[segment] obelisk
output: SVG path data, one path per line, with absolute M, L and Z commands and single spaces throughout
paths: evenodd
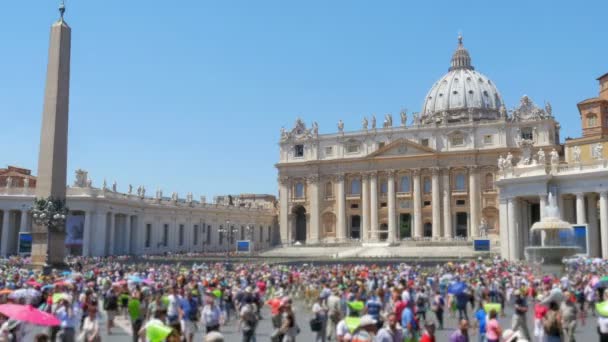
M 65 201 L 66 195 L 66 182 L 68 130 L 69 95 L 70 73 L 71 29 L 64 19 L 65 8 L 63 1 L 59 7 L 60 17 L 51 27 L 49 53 L 45 91 L 38 164 L 38 175 L 35 194 L 37 199 L 49 199 Z M 65 221 L 60 228 L 50 229 L 46 225 L 35 223 L 32 234 L 32 263 L 36 266 L 56 266 L 64 264 L 65 244 Z

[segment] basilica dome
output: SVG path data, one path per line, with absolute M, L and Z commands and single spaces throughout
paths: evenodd
M 460 35 L 457 49 L 453 55 L 448 73 L 436 82 L 427 94 L 421 114 L 421 122 L 426 123 L 448 121 L 495 119 L 499 117 L 504 109 L 501 95 L 493 82 L 486 76 L 474 70 L 469 53 L 464 47 Z

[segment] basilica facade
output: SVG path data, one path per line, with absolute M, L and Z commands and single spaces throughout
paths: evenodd
M 541 108 L 525 95 L 510 111 L 493 81 L 473 68 L 471 58 L 460 37 L 447 73 L 432 86 L 423 102 L 422 110 L 408 118 L 408 112 L 402 111 L 394 124 L 391 113 L 380 119 L 374 115 L 362 119 L 360 130 L 346 131 L 343 120 L 338 121 L 336 133 L 320 134 L 316 121 L 308 126 L 299 118 L 290 130 L 282 129 L 280 140 L 280 157 L 278 162 L 280 239 L 283 244 L 356 243 L 397 243 L 402 240 L 461 241 L 483 236 L 499 241 L 503 228 L 499 198 L 495 182 L 501 169 L 508 163 L 512 165 L 536 163 L 522 154 L 521 144 L 533 146 L 531 153 L 562 154 L 559 142 L 559 126 L 548 103 Z

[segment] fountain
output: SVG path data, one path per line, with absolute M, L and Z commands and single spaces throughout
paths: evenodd
M 578 253 L 581 247 L 575 245 L 574 231 L 571 224 L 561 219 L 559 209 L 551 192 L 549 192 L 548 199 L 548 205 L 545 207 L 544 216 L 539 222 L 534 223 L 531 229 L 532 236 L 540 234 L 540 245 L 531 245 L 525 248 L 526 260 L 534 262 L 542 262 L 543 264 L 554 265 L 561 264 L 564 257 L 569 257 Z

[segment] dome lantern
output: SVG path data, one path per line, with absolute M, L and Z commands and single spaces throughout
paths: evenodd
M 452 57 L 451 62 L 451 66 L 448 71 L 463 69 L 474 70 L 474 67 L 471 66 L 471 59 L 468 51 L 464 48 L 463 43 L 463 39 L 462 35 L 458 35 L 458 46 Z

